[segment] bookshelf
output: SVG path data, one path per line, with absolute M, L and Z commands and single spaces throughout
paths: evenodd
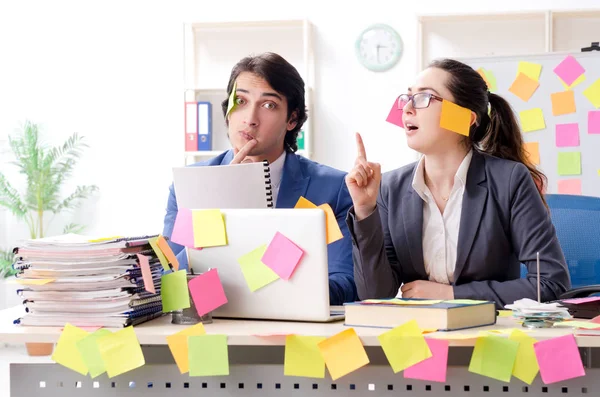
M 312 26 L 308 20 L 284 20 L 278 21 L 227 22 L 217 23 L 192 23 L 184 24 L 184 102 L 197 102 L 206 101 L 212 103 L 212 146 L 210 150 L 198 151 L 184 151 L 184 161 L 186 165 L 213 157 L 231 148 L 220 103 L 227 98 L 226 86 L 233 66 L 243 57 L 268 51 L 280 54 L 298 70 L 306 85 L 306 101 L 309 117 L 301 132 L 298 154 L 310 158 L 312 151 L 312 102 L 314 86 L 314 53 L 312 41 Z
M 422 70 L 432 60 L 440 57 L 463 58 L 477 58 L 491 56 L 513 55 L 514 56 L 558 52 L 579 51 L 583 47 L 589 47 L 592 41 L 600 41 L 600 9 L 590 10 L 546 10 L 504 13 L 438 15 L 431 14 L 418 16 L 418 44 L 417 70 Z

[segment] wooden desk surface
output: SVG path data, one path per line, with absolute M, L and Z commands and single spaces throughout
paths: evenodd
M 265 346 L 277 346 L 285 345 L 285 335 L 292 334 L 329 337 L 348 328 L 341 321 L 330 323 L 313 323 L 214 319 L 212 324 L 204 325 L 208 334 L 228 334 L 228 345 Z M 18 306 L 0 311 L 0 343 L 10 343 L 14 344 L 34 342 L 43 343 L 56 343 L 61 333 L 61 327 L 27 327 L 13 324 L 13 321 L 24 314 L 24 307 Z M 140 343 L 144 345 L 165 345 L 167 336 L 182 330 L 189 326 L 171 324 L 171 315 L 165 316 L 134 327 Z M 524 330 L 515 320 L 509 317 L 499 317 L 496 325 L 451 332 L 437 332 L 426 334 L 427 338 L 454 335 L 471 335 L 471 339 L 449 339 L 450 346 L 474 346 L 475 341 L 481 331 L 505 330 L 513 328 Z M 388 330 L 378 328 L 354 327 L 365 346 L 380 346 L 377 336 Z M 542 340 L 573 333 L 572 329 L 567 328 L 538 329 L 527 334 L 541 341 Z M 600 336 L 576 336 L 579 347 L 600 347 Z

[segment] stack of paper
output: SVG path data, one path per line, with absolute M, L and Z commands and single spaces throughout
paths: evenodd
M 559 322 L 572 317 L 567 308 L 560 305 L 560 303 L 539 303 L 536 301 L 525 298 L 516 301 L 511 305 L 506 305 L 506 308 L 513 311 L 513 316 L 529 323 L 536 323 L 538 322 L 545 323 L 549 326 L 553 325 L 555 322 Z
M 63 236 L 25 241 L 15 249 L 17 260 L 14 266 L 18 271 L 17 282 L 24 287 L 18 291 L 24 300 L 27 314 L 15 322 L 23 325 L 40 326 L 63 326 L 67 323 L 84 327 L 121 327 L 138 324 L 156 317 L 162 314 L 162 303 L 160 294 L 162 266 L 149 242 L 151 236 L 94 240 L 84 236 L 69 234 Z

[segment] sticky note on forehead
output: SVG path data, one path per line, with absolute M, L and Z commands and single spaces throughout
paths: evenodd
M 228 117 L 230 113 L 234 110 L 236 104 L 235 102 L 236 96 L 237 82 L 234 82 L 234 84 L 232 90 L 228 99 L 228 105 L 226 114 L 226 118 Z
M 469 132 L 471 121 L 471 111 L 465 108 L 446 100 L 443 99 L 440 122 L 440 127 L 460 134 L 465 136 L 469 136 Z

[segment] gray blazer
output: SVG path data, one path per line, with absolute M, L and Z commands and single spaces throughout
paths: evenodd
M 498 308 L 522 298 L 537 299 L 536 266 L 536 252 L 540 252 L 541 300 L 547 301 L 555 300 L 563 292 L 572 287 L 565 259 L 548 212 L 541 199 L 529 171 L 523 164 L 490 156 L 474 151 L 468 173 L 463 198 L 453 287 L 455 298 L 494 300 Z M 371 216 L 356 222 L 353 208 L 348 212 L 347 223 L 352 237 L 355 281 L 360 299 L 395 297 L 402 283 L 428 279 L 423 262 L 422 234 L 423 224 L 423 199 L 412 189 L 412 182 L 417 163 L 383 174 L 376 210 Z M 520 279 L 520 262 L 528 267 L 527 278 Z

